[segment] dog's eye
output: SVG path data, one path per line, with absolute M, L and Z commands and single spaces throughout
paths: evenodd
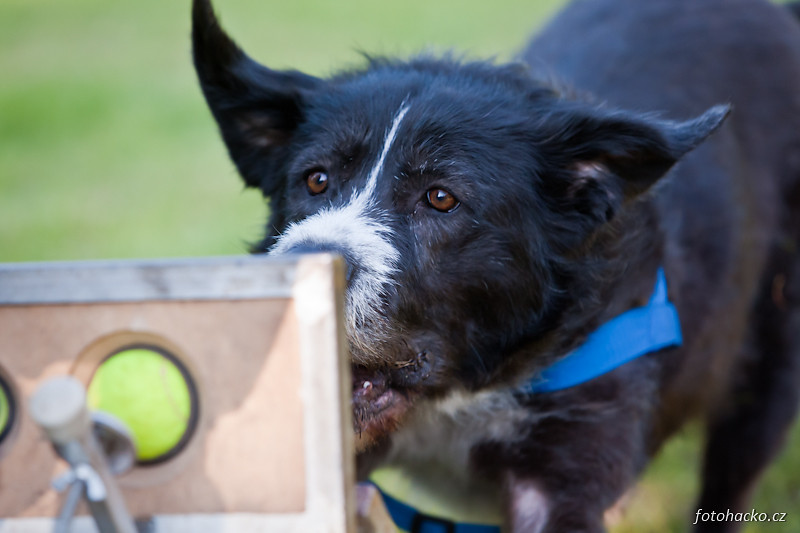
M 435 209 L 441 212 L 453 212 L 461 203 L 449 192 L 440 188 L 433 188 L 427 191 L 426 196 L 428 204 Z
M 307 189 L 311 195 L 317 195 L 326 191 L 328 187 L 328 178 L 327 174 L 321 171 L 313 171 L 306 178 Z

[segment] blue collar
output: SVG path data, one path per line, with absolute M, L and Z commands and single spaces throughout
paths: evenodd
M 665 348 L 682 345 L 681 327 L 676 307 L 668 300 L 666 279 L 662 268 L 658 268 L 655 287 L 647 305 L 629 310 L 602 325 L 590 335 L 585 343 L 543 371 L 523 387 L 522 391 L 529 393 L 544 393 L 568 388 L 585 382 L 609 372 L 626 363 L 643 355 Z M 388 511 L 398 528 L 413 533 L 500 533 L 500 527 L 494 526 L 452 522 L 427 515 L 387 494 L 379 487 Z
M 585 382 L 605 374 L 626 363 L 643 355 L 665 348 L 683 344 L 680 323 L 676 307 L 668 300 L 666 279 L 662 268 L 659 267 L 654 290 L 647 305 L 627 311 L 605 323 L 589 335 L 585 343 L 543 371 L 523 388 L 523 392 L 536 393 L 549 392 L 568 388 Z

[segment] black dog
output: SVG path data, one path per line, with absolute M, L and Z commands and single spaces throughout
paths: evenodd
M 758 0 L 578 0 L 531 41 L 523 64 L 502 65 L 420 57 L 406 61 L 371 58 L 363 69 L 322 80 L 297 72 L 275 72 L 252 61 L 222 32 L 207 0 L 194 1 L 194 57 L 202 88 L 232 157 L 247 185 L 259 188 L 271 203 L 267 235 L 255 252 L 337 251 L 348 260 L 347 327 L 353 362 L 353 401 L 362 472 L 383 461 L 402 465 L 490 496 L 502 492 L 511 531 L 603 531 L 603 512 L 617 501 L 661 444 L 691 416 L 706 416 L 709 430 L 700 507 L 705 511 L 741 510 L 760 471 L 774 455 L 797 410 L 800 369 L 800 25 L 787 10 Z M 651 296 L 669 315 L 667 341 L 647 343 L 642 353 L 597 369 L 551 391 L 536 390 L 556 361 L 567 361 L 608 324 L 635 308 L 652 319 Z M 623 353 L 636 342 L 622 328 L 610 337 Z M 699 522 L 698 530 L 735 530 L 736 522 Z

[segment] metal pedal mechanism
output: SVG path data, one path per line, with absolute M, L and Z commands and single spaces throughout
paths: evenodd
M 132 467 L 135 461 L 135 449 L 129 432 L 121 422 L 110 415 L 98 411 L 90 416 L 86 403 L 86 392 L 83 386 L 77 379 L 65 376 L 50 379 L 42 384 L 34 393 L 30 400 L 30 414 L 52 443 L 58 454 L 70 465 L 70 469 L 52 482 L 58 492 L 69 491 L 54 526 L 54 532 L 59 533 L 67 532 L 81 498 L 85 500 L 100 533 L 137 533 L 133 519 L 127 510 L 114 476 L 123 473 Z

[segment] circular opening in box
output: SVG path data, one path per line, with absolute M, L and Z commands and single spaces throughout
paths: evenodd
M 122 420 L 131 432 L 137 452 L 137 465 L 153 465 L 167 461 L 182 451 L 191 439 L 197 427 L 199 410 L 197 387 L 188 370 L 175 355 L 160 346 L 145 344 L 135 344 L 119 348 L 104 359 L 96 369 L 88 384 L 88 401 L 90 408 L 107 412 Z
M 10 435 L 15 422 L 17 406 L 11 385 L 2 373 L 0 373 L 0 448 Z

